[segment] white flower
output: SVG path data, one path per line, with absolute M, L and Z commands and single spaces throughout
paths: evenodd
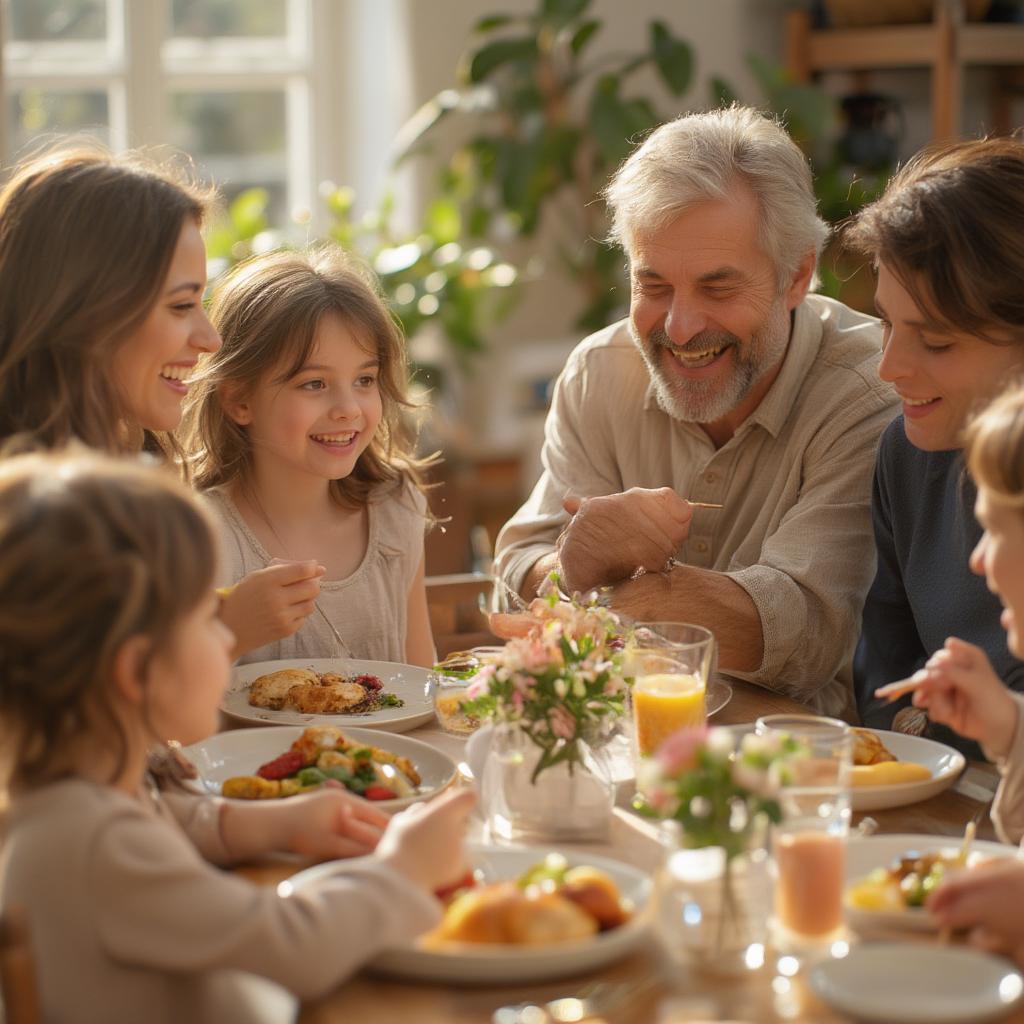
M 734 746 L 734 738 L 730 730 L 724 728 L 716 727 L 709 730 L 706 741 L 706 751 L 716 760 L 721 761 L 731 756 Z
M 556 693 L 559 698 L 564 700 L 568 692 L 568 684 L 566 680 L 560 677 L 554 681 L 554 688 Z
M 586 685 L 582 679 L 576 679 L 573 683 L 573 695 L 578 698 L 582 698 L 586 696 Z

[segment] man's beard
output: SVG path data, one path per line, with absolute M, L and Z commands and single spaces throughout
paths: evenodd
M 693 353 L 726 347 L 732 349 L 733 368 L 728 378 L 689 379 L 666 372 L 662 364 L 663 350 L 674 348 L 663 329 L 653 329 L 646 338 L 641 337 L 630 320 L 630 331 L 642 354 L 655 387 L 656 396 L 662 409 L 674 418 L 684 421 L 704 424 L 716 422 L 726 416 L 744 400 L 753 388 L 768 372 L 776 367 L 785 353 L 789 338 L 789 318 L 781 315 L 776 305 L 764 323 L 752 336 L 750 342 L 745 345 L 733 333 L 718 331 L 703 331 L 675 350 L 684 353 Z M 728 353 L 722 352 L 717 358 L 729 358 Z

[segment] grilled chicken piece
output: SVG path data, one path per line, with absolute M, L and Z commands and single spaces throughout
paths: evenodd
M 303 684 L 316 684 L 319 678 L 312 670 L 291 668 L 279 670 L 259 677 L 250 684 L 248 701 L 250 705 L 271 710 L 281 710 L 286 706 L 289 694 L 293 687 Z
M 868 765 L 894 761 L 898 760 L 884 745 L 877 735 L 865 729 L 854 728 L 852 732 L 854 737 L 853 762 L 856 765 Z

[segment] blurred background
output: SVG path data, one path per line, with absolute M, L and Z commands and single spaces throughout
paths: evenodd
M 208 235 L 211 278 L 250 253 L 330 236 L 370 260 L 409 339 L 417 391 L 432 407 L 421 423 L 423 449 L 445 452 L 431 504 L 447 522 L 427 539 L 428 574 L 486 569 L 493 538 L 536 481 L 550 385 L 571 349 L 585 334 L 626 314 L 623 255 L 601 242 L 607 226 L 599 194 L 610 173 L 652 126 L 682 113 L 740 100 L 778 113 L 814 163 L 822 213 L 837 224 L 878 193 L 898 162 L 932 140 L 1012 131 L 1024 121 L 1024 3 L 1017 0 L 377 0 L 2 0 L 2 90 L 0 141 L 6 164 L 63 132 L 92 132 L 114 147 L 169 145 L 191 154 L 201 174 L 219 185 L 224 206 Z M 871 275 L 832 246 L 824 259 L 821 289 L 870 310 Z

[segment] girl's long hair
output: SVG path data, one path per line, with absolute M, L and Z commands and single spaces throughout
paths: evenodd
M 0 193 L 0 444 L 20 434 L 19 446 L 54 448 L 74 438 L 108 453 L 143 448 L 173 454 L 178 451 L 171 435 L 150 433 L 125 421 L 125 404 L 111 378 L 112 355 L 140 328 L 161 293 L 182 227 L 189 217 L 201 225 L 211 194 L 190 180 L 185 167 L 166 160 L 159 165 L 139 152 L 115 157 L 99 144 L 82 141 L 40 154 L 17 165 Z
M 186 401 L 181 434 L 194 483 L 201 490 L 248 480 L 252 464 L 252 447 L 247 430 L 227 416 L 220 398 L 228 392 L 242 401 L 273 374 L 272 383 L 282 383 L 297 374 L 314 351 L 318 326 L 325 315 L 336 314 L 360 343 L 378 358 L 383 415 L 374 436 L 349 476 L 330 483 L 332 497 L 345 508 L 363 505 L 380 485 L 408 483 L 424 490 L 423 471 L 436 457 L 421 459 L 414 455 L 415 432 L 409 422 L 408 368 L 404 337 L 381 297 L 377 281 L 369 269 L 335 245 L 323 245 L 305 252 L 283 251 L 257 256 L 235 267 L 214 291 L 209 315 L 223 342 L 219 351 L 204 360 Z
M 13 788 L 33 787 L 73 774 L 74 766 L 68 755 L 83 732 L 102 737 L 116 754 L 115 778 L 125 766 L 128 740 L 111 682 L 111 666 L 118 650 L 131 637 L 142 635 L 149 640 L 150 659 L 168 645 L 180 620 L 210 592 L 216 556 L 214 537 L 206 514 L 166 465 L 156 466 L 151 456 L 113 458 L 77 445 L 72 453 L 27 453 L 0 461 L 0 720 Z

